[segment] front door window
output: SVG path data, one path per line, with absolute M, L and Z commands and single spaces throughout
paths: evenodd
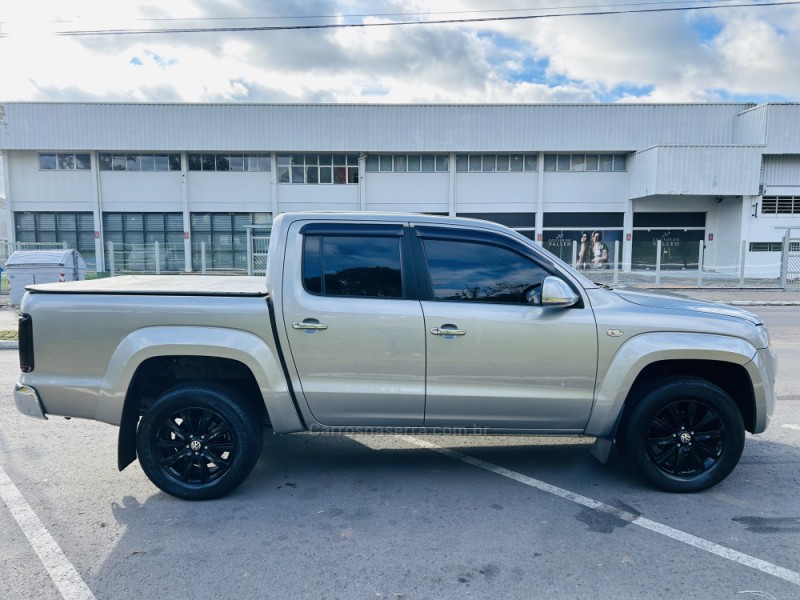
M 523 302 L 523 294 L 529 287 L 541 284 L 548 273 L 534 262 L 506 248 L 487 244 L 462 241 L 426 239 L 424 244 L 435 300 L 454 301 L 464 301 L 519 304 Z

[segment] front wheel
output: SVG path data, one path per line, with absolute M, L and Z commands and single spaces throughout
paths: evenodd
M 217 498 L 233 490 L 245 480 L 255 465 L 261 453 L 263 433 L 258 419 L 232 389 L 210 384 L 181 384 L 164 393 L 149 407 L 140 421 L 137 433 L 137 453 L 144 472 L 155 485 L 167 493 L 183 499 L 198 500 Z
M 725 479 L 737 464 L 744 448 L 744 425 L 740 411 L 729 395 L 716 385 L 701 379 L 688 377 L 666 381 L 648 393 L 633 409 L 623 431 L 623 447 L 634 468 L 640 475 L 660 489 L 671 492 L 697 492 L 710 488 Z

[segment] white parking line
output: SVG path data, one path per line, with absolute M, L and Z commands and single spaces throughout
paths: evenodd
M 33 510 L 0 465 L 0 498 L 4 502 L 48 572 L 55 585 L 65 600 L 96 600 L 94 595 L 69 561 Z
M 800 431 L 800 425 L 794 424 L 784 424 L 780 427 L 793 430 Z
M 782 579 L 800 586 L 800 573 L 790 570 L 698 537 L 575 493 L 569 491 L 522 474 L 432 443 L 412 436 L 399 436 L 410 444 L 437 452 L 446 456 L 511 479 L 537 489 L 568 500 L 586 507 L 609 514 L 643 528 L 734 562 Z

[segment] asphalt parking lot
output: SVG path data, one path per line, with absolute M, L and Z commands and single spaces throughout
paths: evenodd
M 605 468 L 588 455 L 592 439 L 496 437 L 266 436 L 262 458 L 248 481 L 230 497 L 198 504 L 177 500 L 153 488 L 136 463 L 120 474 L 116 468 L 116 428 L 99 423 L 58 419 L 39 421 L 18 415 L 10 393 L 17 374 L 16 351 L 0 350 L 0 528 L 4 547 L 0 560 L 0 598 L 292 598 L 800 598 L 800 386 L 800 312 L 796 307 L 752 308 L 766 318 L 780 362 L 777 414 L 766 434 L 748 437 L 741 463 L 727 480 L 704 494 L 674 495 L 654 491 L 635 478 L 616 454 Z

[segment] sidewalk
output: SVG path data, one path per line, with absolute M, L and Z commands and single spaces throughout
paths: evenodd
M 18 313 L 15 307 L 12 307 L 8 305 L 0 305 L 0 331 L 17 330 Z

